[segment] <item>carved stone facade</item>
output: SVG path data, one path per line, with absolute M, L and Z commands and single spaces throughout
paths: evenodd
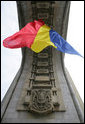
M 79 96 L 77 99 L 76 94 L 76 93 L 72 86 L 72 82 L 71 78 L 66 71 L 64 66 L 63 59 L 64 59 L 62 53 L 61 53 L 54 48 L 52 46 L 52 49 L 49 47 L 43 51 L 39 54 L 33 54 L 32 50 L 31 50 L 27 48 L 22 48 L 22 61 L 21 66 L 8 91 L 2 102 L 1 109 L 1 123 L 69 123 L 84 123 L 84 117 L 81 105 L 79 102 Z M 24 27 L 27 23 L 33 21 L 33 19 L 37 19 L 38 17 L 38 13 L 43 13 L 47 12 L 50 18 L 45 20 L 46 25 L 47 23 L 65 39 L 66 37 L 67 28 L 69 12 L 70 5 L 70 1 L 33 1 L 21 1 L 17 1 L 18 14 L 19 18 L 19 25 L 20 29 Z M 48 103 L 49 105 L 50 103 L 51 107 L 50 110 L 48 105 Z M 46 58 L 50 58 L 50 60 L 48 59 Z M 65 111 L 65 112 L 61 112 L 61 111 Z M 48 8 L 51 7 L 51 9 Z M 40 80 L 43 79 L 43 81 Z M 62 90 L 62 95 L 61 93 Z M 66 111 L 65 110 L 66 107 Z
M 31 112 L 32 110 L 39 113 L 46 113 L 44 112 L 52 111 L 52 100 L 51 91 L 47 89 L 48 90 L 44 89 L 38 89 L 40 90 L 34 89 L 32 92 L 32 104 L 30 110 L 31 108 Z
M 41 1 L 43 2 L 39 1 L 41 2 L 37 1 L 31 1 L 32 7 L 32 16 L 33 20 L 36 19 L 43 19 L 43 22 L 44 20 L 46 24 L 48 24 L 53 27 L 53 22 L 54 10 L 54 6 L 55 2 L 53 1 L 48 1 L 50 2 L 46 1 Z
M 63 103 L 63 99 L 61 94 L 61 90 L 59 86 L 58 81 L 57 83 L 54 77 L 54 73 L 52 57 L 52 47 L 46 47 L 42 52 L 38 53 L 39 54 L 34 53 L 33 58 L 31 74 L 30 77 L 31 75 L 30 79 L 27 80 L 24 86 L 23 90 L 22 94 L 20 100 L 20 104 L 19 102 L 17 110 L 26 110 L 31 112 L 35 112 L 39 114 L 44 114 L 49 113 L 53 111 L 65 111 L 65 108 Z M 20 105 L 21 103 L 22 100 L 22 105 Z M 22 107 L 23 105 L 24 107 L 24 108 Z
M 34 53 L 33 57 L 32 68 L 31 72 L 30 79 L 27 80 L 24 86 L 26 88 L 23 88 L 20 100 L 18 104 L 17 110 L 26 110 L 31 112 L 35 112 L 41 114 L 49 113 L 53 111 L 65 111 L 65 107 L 63 103 L 63 99 L 61 94 L 61 90 L 58 83 L 55 79 L 54 74 L 53 64 L 52 57 L 52 47 L 47 47 L 41 52 L 37 54 L 38 53 Z M 38 19 L 43 19 L 43 21 L 52 28 L 53 28 L 53 23 L 54 5 L 55 1 L 43 2 L 35 1 L 31 1 L 32 9 L 32 16 L 33 20 Z

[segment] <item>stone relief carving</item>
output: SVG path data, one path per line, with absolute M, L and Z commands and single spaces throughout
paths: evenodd
M 40 90 L 33 90 L 32 93 L 32 102 L 31 109 L 34 111 L 41 113 L 46 112 L 50 110 L 52 111 L 52 98 L 50 90 L 40 89 L 42 90 L 38 89 Z
M 52 57 L 52 49 L 51 47 L 47 47 L 41 52 L 37 54 L 38 53 L 34 53 L 33 57 L 33 61 L 32 66 L 31 76 L 27 83 L 28 84 L 29 84 L 27 88 L 24 90 L 27 92 L 24 96 L 24 94 L 21 95 L 21 100 L 19 104 L 18 105 L 17 110 L 26 110 L 30 112 L 35 112 L 39 114 L 43 114 L 52 112 L 53 111 L 65 111 L 65 108 L 62 101 L 61 94 L 61 90 L 57 90 L 57 87 L 55 82 L 53 66 Z M 43 17 L 43 15 L 45 15 L 44 19 L 46 19 L 50 26 L 51 28 L 53 25 L 53 6 L 54 2 L 52 2 L 52 1 L 48 3 L 49 2 L 36 2 L 32 1 L 32 6 L 33 12 L 32 14 L 33 20 L 39 18 Z M 44 5 L 46 7 L 43 9 Z M 20 103 L 20 107 L 19 105 Z M 40 13 L 41 12 L 43 13 Z

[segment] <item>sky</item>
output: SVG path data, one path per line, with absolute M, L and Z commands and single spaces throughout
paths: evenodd
M 13 50 L 3 47 L 2 42 L 4 39 L 13 34 L 19 30 L 18 21 L 17 15 L 16 2 L 14 1 L 1 1 L 1 100 L 2 100 L 7 91 L 15 76 L 17 72 L 20 67 L 22 55 L 21 57 L 21 51 L 20 47 L 19 49 L 11 49 Z
M 21 59 L 22 57 L 21 52 L 21 48 L 15 49 L 11 49 L 13 50 L 3 47 L 2 42 L 6 37 L 10 36 L 16 32 L 19 31 L 18 20 L 17 12 L 16 3 L 15 1 L 1 1 L 1 100 L 2 100 L 7 91 L 15 76 L 20 67 L 21 63 Z M 84 56 L 84 1 L 71 1 L 71 5 L 70 9 L 69 20 L 67 34 L 67 42 L 69 42 L 80 54 Z M 68 70 L 77 89 L 83 101 L 84 101 L 84 59 L 78 56 L 74 55 L 65 54 L 65 58 L 64 63 L 65 61 L 65 66 Z
M 71 4 L 70 11 L 69 20 L 67 34 L 67 40 L 83 57 L 84 55 L 84 2 L 82 1 L 72 1 Z M 84 59 L 81 57 L 75 55 L 71 55 L 65 54 L 65 60 L 64 60 L 66 68 L 67 68 L 77 89 L 84 103 Z

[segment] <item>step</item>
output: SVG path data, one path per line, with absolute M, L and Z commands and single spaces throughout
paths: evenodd
M 49 66 L 48 62 L 39 62 L 38 61 L 37 66 L 43 66 L 41 67 Z
M 37 82 L 50 82 L 50 80 L 49 76 L 36 76 L 34 81 Z
M 36 85 L 35 83 L 32 87 L 32 89 L 51 89 L 52 87 L 52 85 L 48 84 L 44 85 L 46 84 Z
M 47 69 L 37 69 L 36 74 L 49 74 L 49 70 Z
M 38 56 L 38 58 L 45 58 L 43 59 L 48 58 L 48 53 L 39 53 Z

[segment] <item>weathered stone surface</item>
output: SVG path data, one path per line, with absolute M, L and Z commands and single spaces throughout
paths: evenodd
M 50 83 L 50 80 L 48 76 L 36 76 L 35 80 L 36 82 L 40 82 L 49 81 Z
M 39 53 L 38 56 L 38 58 L 48 58 L 48 53 Z
M 57 86 L 57 91 L 56 93 L 56 89 L 51 87 L 48 88 L 50 89 L 52 88 L 52 95 L 53 93 L 55 98 L 56 95 L 56 99 L 54 98 L 53 98 L 51 102 L 53 102 L 56 110 L 60 109 L 62 110 L 66 108 L 66 111 L 64 112 L 55 112 L 48 114 L 44 115 L 34 114 L 24 110 L 27 110 L 29 106 L 26 109 L 23 105 L 24 94 L 25 96 L 26 94 L 25 102 L 28 104 L 27 102 L 29 98 L 28 96 L 27 98 L 27 93 L 29 96 L 30 92 L 30 89 L 28 89 L 28 84 L 32 85 L 31 84 L 29 81 L 30 77 L 31 77 L 31 73 L 36 73 L 35 72 L 36 68 L 35 68 L 34 72 L 32 72 L 33 52 L 30 49 L 26 48 L 22 48 L 22 53 L 23 57 L 22 58 L 21 73 L 18 78 L 16 82 L 16 80 L 14 80 L 10 88 L 12 90 L 9 90 L 4 99 L 2 103 L 2 122 L 0 123 L 78 123 L 83 122 L 83 119 L 81 119 L 78 112 L 76 108 L 75 103 L 73 99 L 73 97 L 69 88 L 68 85 L 66 78 L 64 74 L 63 61 L 63 57 L 62 53 L 61 53 L 54 48 L 52 48 L 53 58 L 53 70 L 50 70 L 50 72 L 54 72 L 55 82 L 55 86 Z M 65 38 L 66 36 L 67 25 L 66 27 L 68 21 L 69 7 L 69 2 L 67 1 L 53 1 L 56 3 L 52 5 L 54 8 L 53 19 L 53 21 L 50 17 L 47 21 L 47 22 L 50 26 L 54 26 L 52 27 Z M 18 5 L 19 21 L 20 28 L 22 28 L 26 24 L 34 19 L 36 19 L 38 18 L 36 13 L 38 12 L 40 8 L 43 8 L 41 2 L 38 3 L 36 8 L 36 4 L 34 4 L 32 9 L 31 2 L 32 1 L 17 1 Z M 40 99 L 41 103 L 45 100 L 43 100 L 43 96 L 45 97 L 42 92 L 45 92 L 47 89 L 44 91 L 45 86 L 40 92 L 40 96 L 42 96 L 42 97 L 37 98 L 37 104 Z M 50 2 L 45 2 L 44 4 L 45 8 L 49 8 L 48 10 L 49 12 L 49 10 L 53 12 L 53 10 L 50 8 L 51 6 Z M 17 105 L 17 104 L 19 104 L 21 105 L 19 109 L 23 111 L 17 111 Z M 65 108 L 63 108 L 62 100 L 61 98 L 63 97 Z M 23 90 L 23 93 L 20 101 L 18 101 L 21 95 L 22 91 Z M 44 50 L 45 52 L 48 51 L 49 47 Z M 26 90 L 26 86 L 29 91 L 27 92 L 25 92 Z M 61 95 L 60 89 L 61 88 L 62 93 Z M 35 94 L 34 101 L 36 97 L 36 95 Z M 34 87 L 35 91 L 34 92 L 36 91 L 35 86 Z M 39 107 L 42 109 L 42 106 Z M 48 11 L 46 10 L 45 10 L 46 12 Z M 62 97 L 59 96 L 63 95 L 62 96 Z M 60 103 L 57 102 L 60 101 Z M 37 8 L 38 6 L 38 10 Z
M 43 74 L 41 73 L 45 74 L 49 74 L 49 73 L 48 69 L 37 69 L 36 73 L 39 74 Z
M 45 67 L 49 66 L 48 62 L 39 62 L 38 61 L 37 66 L 44 66 L 42 67 L 46 66 Z

